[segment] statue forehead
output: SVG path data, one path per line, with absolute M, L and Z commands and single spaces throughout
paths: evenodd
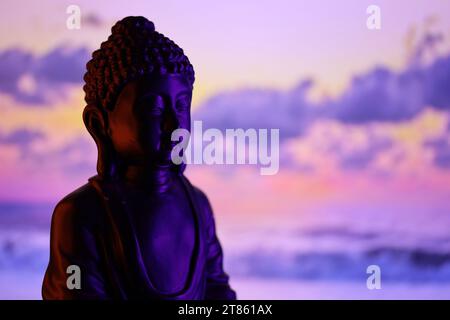
M 127 83 L 122 91 L 126 91 L 131 90 L 137 95 L 145 94 L 149 92 L 160 93 L 168 95 L 172 95 L 177 94 L 183 92 L 187 93 L 192 92 L 192 86 L 188 80 L 185 76 L 181 74 L 176 74 L 168 73 L 161 75 L 145 75 Z

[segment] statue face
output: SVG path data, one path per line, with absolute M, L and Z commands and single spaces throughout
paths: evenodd
M 113 110 L 108 113 L 108 134 L 115 150 L 119 157 L 128 164 L 136 164 L 141 165 L 151 163 L 159 165 L 170 165 L 171 161 L 171 151 L 178 141 L 172 142 L 171 135 L 174 130 L 180 128 L 190 131 L 190 110 L 192 94 L 192 87 L 182 75 L 174 74 L 147 76 L 127 84 L 121 92 Z

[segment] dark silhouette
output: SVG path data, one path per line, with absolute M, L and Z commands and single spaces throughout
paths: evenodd
M 142 17 L 127 17 L 115 24 L 109 37 L 93 54 L 85 75 L 86 106 L 83 115 L 84 123 L 95 141 L 98 149 L 97 175 L 89 179 L 88 183 L 67 196 L 58 203 L 52 216 L 50 261 L 44 279 L 42 293 L 44 299 L 236 299 L 235 293 L 228 284 L 228 275 L 224 272 L 222 249 L 216 234 L 213 213 L 207 197 L 183 176 L 184 165 L 174 165 L 170 156 L 174 144 L 171 140 L 171 132 L 178 128 L 190 129 L 190 109 L 194 78 L 194 70 L 183 50 L 172 41 L 155 30 L 153 23 Z M 81 289 L 69 289 L 67 285 L 68 274 L 67 267 L 77 265 L 81 272 Z

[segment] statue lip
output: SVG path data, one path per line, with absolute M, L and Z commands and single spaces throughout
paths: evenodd
M 177 141 L 163 140 L 160 145 L 160 147 L 158 151 L 159 158 L 160 158 L 163 160 L 171 160 L 171 155 L 172 151 L 177 144 Z
M 158 163 L 154 166 L 158 169 L 168 169 L 172 167 L 173 167 L 173 163 L 171 162 L 167 162 L 161 163 L 162 162 Z
M 158 155 L 158 158 L 155 164 L 155 168 L 158 169 L 167 169 L 173 167 L 174 164 L 172 160 L 171 153 L 172 152 L 165 152 Z

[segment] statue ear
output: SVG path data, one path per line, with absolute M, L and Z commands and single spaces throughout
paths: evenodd
M 98 151 L 97 168 L 98 175 L 102 178 L 109 178 L 111 175 L 114 168 L 113 159 L 113 150 L 112 145 L 107 133 L 107 123 L 106 114 L 98 107 L 94 105 L 88 105 L 84 108 L 83 115 L 83 121 L 88 131 L 93 138 L 97 146 Z

